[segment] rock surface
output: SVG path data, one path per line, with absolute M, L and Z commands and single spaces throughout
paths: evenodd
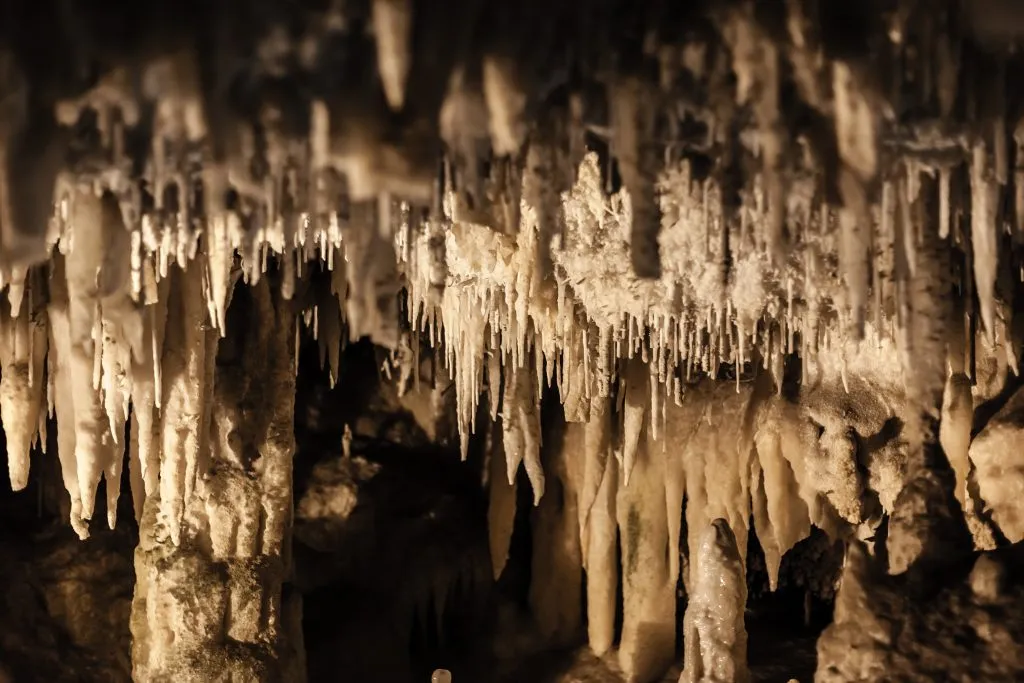
M 7 588 L 0 597 L 0 681 L 11 683 L 46 681 L 57 683 L 97 682 L 126 683 L 132 681 L 128 624 L 134 579 L 131 561 L 132 535 L 126 532 L 100 533 L 83 543 L 66 527 L 33 533 L 29 538 L 16 540 L 5 532 L 0 539 L 0 579 Z
M 1019 389 L 975 438 L 970 445 L 970 459 L 974 466 L 974 478 L 980 498 L 986 511 L 1002 533 L 1009 541 L 1014 543 L 1024 540 L 1024 507 L 1021 503 L 1024 498 L 1024 389 Z
M 885 680 L 900 683 L 935 681 L 1016 681 L 1024 667 L 1024 653 L 1018 645 L 1024 637 L 1024 545 L 1018 544 L 1007 548 L 976 554 L 950 566 L 940 575 L 925 577 L 912 572 L 891 577 L 858 545 L 851 546 L 836 603 L 835 621 L 819 639 L 816 683 L 844 683 Z

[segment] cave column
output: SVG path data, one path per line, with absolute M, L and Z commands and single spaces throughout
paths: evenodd
M 161 479 L 159 490 L 146 500 L 135 559 L 137 581 L 131 618 L 133 678 L 140 681 L 300 681 L 305 679 L 300 627 L 302 606 L 297 595 L 286 595 L 285 583 L 289 572 L 292 511 L 293 408 L 294 404 L 293 315 L 264 279 L 256 286 L 236 289 L 228 313 L 227 336 L 218 343 L 216 330 L 205 329 L 198 339 L 190 328 L 198 305 L 205 306 L 201 287 L 193 287 L 180 272 L 172 283 L 162 361 L 163 377 Z
M 939 425 L 948 373 L 946 359 L 950 340 L 960 333 L 960 328 L 952 323 L 949 245 L 937 233 L 937 188 L 934 182 L 924 183 L 914 208 L 922 225 L 923 238 L 915 254 L 916 270 L 905 274 L 907 292 L 902 355 L 908 390 L 908 406 L 905 430 L 909 446 L 906 483 L 897 498 L 889 524 L 887 551 L 890 574 L 901 574 L 915 564 L 941 566 L 970 551 L 973 545 L 960 504 L 955 496 L 956 476 L 941 442 Z

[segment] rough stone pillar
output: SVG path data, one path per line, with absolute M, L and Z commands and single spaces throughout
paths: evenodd
M 190 316 L 176 314 L 172 297 L 163 354 L 163 412 L 164 448 L 177 443 L 165 434 L 177 429 L 181 446 L 198 441 L 189 431 L 198 432 L 199 454 L 193 477 L 191 462 L 175 469 L 161 466 L 161 487 L 146 502 L 135 561 L 137 580 L 131 624 L 133 639 L 133 678 L 138 681 L 302 681 L 305 677 L 300 628 L 301 608 L 298 597 L 281 595 L 289 569 L 292 514 L 292 483 L 294 375 L 292 338 L 295 318 L 264 278 L 257 286 L 236 288 L 228 313 L 227 336 L 218 343 L 208 335 L 203 363 L 197 363 L 198 347 L 185 354 L 174 346 L 189 336 L 180 328 Z M 201 391 L 190 393 L 204 409 L 196 410 L 195 402 L 175 401 L 176 383 L 204 381 Z M 160 499 L 170 491 L 183 491 L 180 518 L 174 518 Z M 177 282 L 178 296 L 187 298 L 189 285 Z M 182 405 L 189 407 L 176 421 L 171 413 Z M 175 453 L 162 452 L 161 463 L 173 462 Z M 182 475 L 185 485 L 164 480 Z M 190 301 L 178 304 L 187 315 Z
M 916 563 L 934 568 L 946 565 L 970 551 L 973 546 L 960 503 L 955 496 L 956 476 L 940 441 L 939 424 L 947 375 L 946 352 L 950 337 L 960 334 L 960 327 L 951 323 L 950 247 L 934 233 L 935 187 L 925 183 L 920 199 L 923 221 L 924 238 L 916 250 L 916 270 L 907 276 L 907 306 L 903 350 L 904 374 L 907 379 L 908 399 L 904 430 L 908 443 L 907 478 L 890 517 L 886 550 L 891 574 L 903 573 Z

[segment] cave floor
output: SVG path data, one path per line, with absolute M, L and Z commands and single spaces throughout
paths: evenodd
M 771 623 L 763 621 L 752 626 L 749 636 L 748 653 L 752 683 L 787 683 L 793 679 L 805 683 L 813 680 L 816 663 L 816 634 L 804 632 L 796 633 L 787 628 L 774 628 Z M 538 683 L 620 683 L 624 679 L 615 661 L 614 653 L 602 658 L 596 657 L 586 647 L 567 652 L 539 654 L 498 673 L 493 683 L 510 683 L 534 680 Z M 662 683 L 677 683 L 682 667 L 681 662 L 674 665 L 661 679 Z

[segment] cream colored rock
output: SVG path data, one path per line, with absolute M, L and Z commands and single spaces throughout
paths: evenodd
M 1014 395 L 975 438 L 970 446 L 970 457 L 975 469 L 974 474 L 982 501 L 987 509 L 991 510 L 992 519 L 1010 542 L 1024 541 L 1024 507 L 1020 504 L 1024 497 L 1024 451 L 1021 446 L 1024 435 L 1024 391 L 1018 390 Z
M 702 531 L 693 568 L 689 601 L 684 619 L 684 669 L 679 683 L 744 683 L 749 680 L 746 655 L 747 637 L 744 621 L 744 612 L 746 601 L 746 585 L 745 574 L 734 536 L 725 520 L 720 518 Z

